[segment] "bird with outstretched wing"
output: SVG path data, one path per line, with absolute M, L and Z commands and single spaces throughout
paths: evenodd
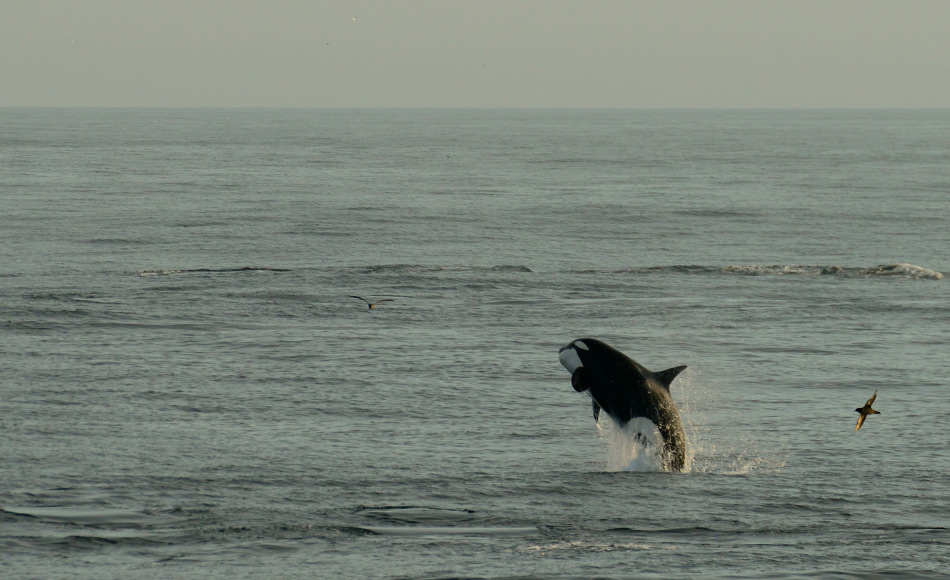
M 856 432 L 864 423 L 867 416 L 873 414 L 880 414 L 879 411 L 872 409 L 872 405 L 876 398 L 877 390 L 876 390 L 870 399 L 869 398 L 863 407 L 854 410 L 860 414 L 854 430 Z
M 350 297 L 355 298 L 361 300 L 367 304 L 369 309 L 374 309 L 379 303 L 383 302 L 394 301 L 394 299 L 385 298 L 374 301 L 370 301 L 362 297 L 354 295 L 350 295 Z

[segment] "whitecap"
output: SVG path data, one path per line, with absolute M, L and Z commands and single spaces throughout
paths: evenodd
M 859 271 L 859 275 L 866 276 L 887 276 L 920 279 L 929 279 L 938 280 L 943 278 L 943 274 L 937 271 L 907 263 L 895 263 L 891 264 L 884 264 L 865 269 Z

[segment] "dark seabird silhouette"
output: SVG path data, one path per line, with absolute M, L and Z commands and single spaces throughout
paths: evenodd
M 350 295 L 350 297 L 355 298 L 361 300 L 367 304 L 369 309 L 375 309 L 376 305 L 382 302 L 393 301 L 395 299 L 386 299 L 386 298 L 378 300 L 374 302 L 371 302 L 368 300 L 359 296 L 354 295 Z
M 873 414 L 880 414 L 880 412 L 872 409 L 872 404 L 876 398 L 877 390 L 863 407 L 854 410 L 860 414 L 854 430 L 856 432 L 863 424 L 867 416 Z

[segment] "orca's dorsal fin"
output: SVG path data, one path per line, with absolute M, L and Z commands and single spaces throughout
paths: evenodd
M 654 376 L 668 391 L 672 382 L 678 374 L 688 367 L 684 365 L 675 367 L 654 373 Z

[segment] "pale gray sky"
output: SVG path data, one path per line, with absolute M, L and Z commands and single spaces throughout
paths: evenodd
M 0 106 L 527 107 L 950 107 L 950 0 L 353 0 L 0 0 Z

